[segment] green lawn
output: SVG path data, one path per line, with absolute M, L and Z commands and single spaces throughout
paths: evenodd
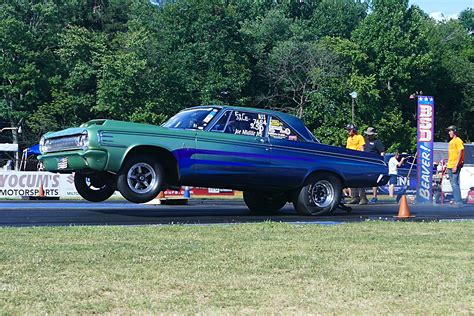
M 282 224 L 274 223 L 204 226 L 89 227 L 35 228 L 0 228 L 0 314 L 36 314 L 145 313 L 266 314 L 271 313 L 402 314 L 474 314 L 474 221 L 464 222 L 423 223 L 405 222 L 369 222 L 331 226 Z

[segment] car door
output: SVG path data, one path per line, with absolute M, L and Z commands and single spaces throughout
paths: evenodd
M 269 121 L 268 132 L 269 141 L 271 146 L 271 162 L 269 170 L 269 177 L 272 184 L 277 188 L 286 188 L 298 186 L 301 183 L 308 171 L 308 155 L 304 149 L 305 142 L 303 138 L 290 127 L 287 123 L 275 116 L 271 116 Z
M 270 145 L 265 134 L 267 126 L 267 114 L 249 111 L 241 111 L 227 109 L 207 131 L 198 132 L 196 136 L 196 147 L 194 157 L 194 177 L 195 183 L 205 186 L 236 188 L 238 187 L 255 189 L 266 183 L 270 158 Z

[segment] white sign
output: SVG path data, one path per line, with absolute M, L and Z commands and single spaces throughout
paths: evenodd
M 74 183 L 74 174 L 63 174 L 46 172 L 8 171 L 2 171 L 0 173 L 0 198 L 18 198 L 30 196 L 38 196 L 40 186 L 43 186 L 44 195 L 49 197 L 72 198 L 82 198 L 76 190 Z M 117 190 L 112 196 L 121 196 Z
M 18 150 L 18 144 L 4 143 L 0 143 L 0 151 L 6 151 L 17 152 Z
M 38 196 L 39 192 L 39 188 L 42 184 L 45 196 L 58 197 L 73 197 L 78 195 L 74 185 L 74 178 L 73 174 L 58 174 L 47 172 L 34 172 L 12 171 L 0 171 L 0 197 L 11 197 L 34 196 Z

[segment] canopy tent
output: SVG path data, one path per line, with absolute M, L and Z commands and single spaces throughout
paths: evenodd
M 27 155 L 32 155 L 30 154 L 39 155 L 41 154 L 39 148 L 39 144 L 35 144 L 37 145 L 34 145 L 28 148 L 24 149 L 24 153 L 25 151 Z
M 28 157 L 34 155 L 40 155 L 41 153 L 39 150 L 39 143 L 28 148 L 26 148 L 23 150 L 22 157 L 20 163 L 20 170 L 26 170 L 26 165 Z

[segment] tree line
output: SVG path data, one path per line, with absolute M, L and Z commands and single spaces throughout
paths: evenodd
M 416 100 L 409 96 L 419 94 L 435 96 L 435 132 L 437 141 L 447 141 L 445 127 L 454 124 L 460 128 L 461 136 L 467 141 L 473 141 L 474 105 L 474 13 L 472 8 L 462 12 L 459 19 L 440 22 L 433 20 L 417 6 L 410 6 L 407 0 L 188 0 L 162 1 L 133 0 L 3 0 L 0 6 L 0 126 L 22 127 L 22 135 L 15 129 L 0 135 L 4 141 L 12 138 L 23 147 L 37 143 L 42 133 L 78 125 L 92 118 L 105 118 L 159 124 L 183 108 L 206 104 L 228 104 L 276 109 L 300 116 L 319 139 L 328 144 L 343 145 L 346 137 L 345 126 L 351 122 L 351 92 L 356 91 L 358 96 L 355 100 L 355 122 L 361 131 L 368 126 L 376 126 L 380 138 L 390 150 L 414 151 L 416 143 Z

